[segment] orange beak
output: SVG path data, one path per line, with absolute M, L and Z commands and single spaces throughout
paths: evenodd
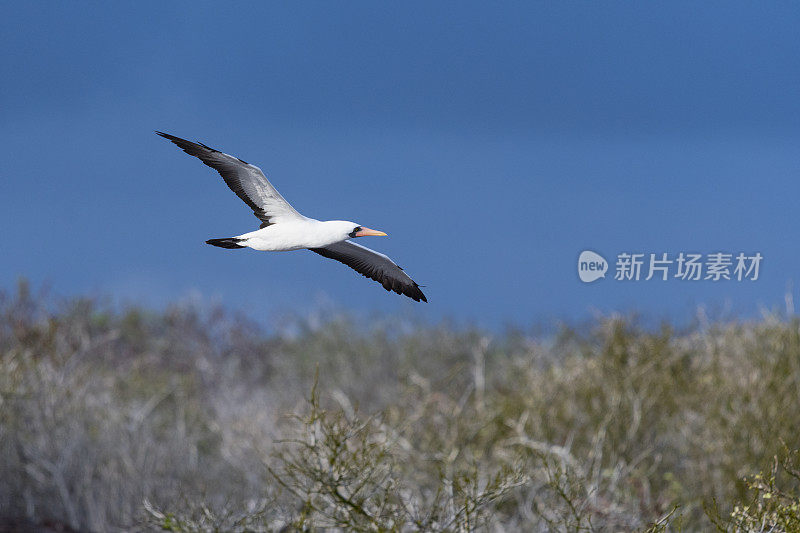
M 360 231 L 355 234 L 356 237 L 375 236 L 386 236 L 388 235 L 384 232 L 363 227 Z

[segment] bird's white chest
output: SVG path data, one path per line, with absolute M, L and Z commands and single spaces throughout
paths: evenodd
M 295 223 L 279 223 L 239 236 L 246 241 L 239 243 L 260 251 L 286 251 L 310 248 L 319 248 L 346 239 L 337 232 L 335 233 L 326 228 L 324 224 L 317 221 L 303 221 Z

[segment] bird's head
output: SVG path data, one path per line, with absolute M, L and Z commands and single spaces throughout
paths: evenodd
M 387 234 L 381 231 L 371 229 L 349 221 L 332 221 L 327 224 L 336 224 L 337 230 L 342 232 L 346 238 L 352 238 L 370 236 L 386 236 Z
M 352 229 L 348 234 L 350 238 L 370 236 L 386 236 L 388 235 L 384 232 L 364 227 L 359 225 L 353 224 Z

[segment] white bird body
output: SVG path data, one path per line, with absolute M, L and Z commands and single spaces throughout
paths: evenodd
M 298 212 L 283 198 L 258 167 L 200 143 L 191 142 L 162 132 L 156 132 L 219 173 L 227 184 L 252 210 L 261 223 L 260 229 L 234 237 L 211 239 L 205 241 L 211 245 L 228 249 L 250 248 L 260 251 L 287 251 L 308 249 L 324 257 L 333 259 L 343 263 L 365 276 L 378 282 L 388 291 L 393 291 L 418 301 L 428 302 L 418 284 L 387 256 L 348 240 L 353 238 L 369 236 L 386 236 L 384 232 L 370 229 L 348 221 L 321 221 L 303 216 Z
M 235 237 L 242 240 L 236 244 L 260 251 L 289 251 L 310 248 L 321 248 L 329 245 L 347 240 L 357 224 L 347 221 L 320 221 L 315 219 L 307 218 L 303 220 L 289 221 L 275 224 Z

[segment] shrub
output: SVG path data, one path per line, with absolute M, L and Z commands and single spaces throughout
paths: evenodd
M 179 531 L 275 531 L 283 528 L 380 530 L 705 531 L 715 524 L 730 531 L 792 531 L 796 526 L 796 462 L 769 469 L 769 458 L 800 448 L 800 322 L 771 316 L 752 322 L 701 323 L 678 333 L 672 327 L 645 328 L 632 319 L 612 317 L 553 335 L 501 334 L 387 318 L 366 329 L 348 315 L 287 320 L 274 333 L 222 311 L 175 305 L 162 312 L 119 308 L 85 299 L 56 302 L 21 286 L 15 295 L 0 294 L 0 524 L 58 525 L 88 532 L 158 528 Z M 716 502 L 716 512 L 704 513 L 703 503 Z

